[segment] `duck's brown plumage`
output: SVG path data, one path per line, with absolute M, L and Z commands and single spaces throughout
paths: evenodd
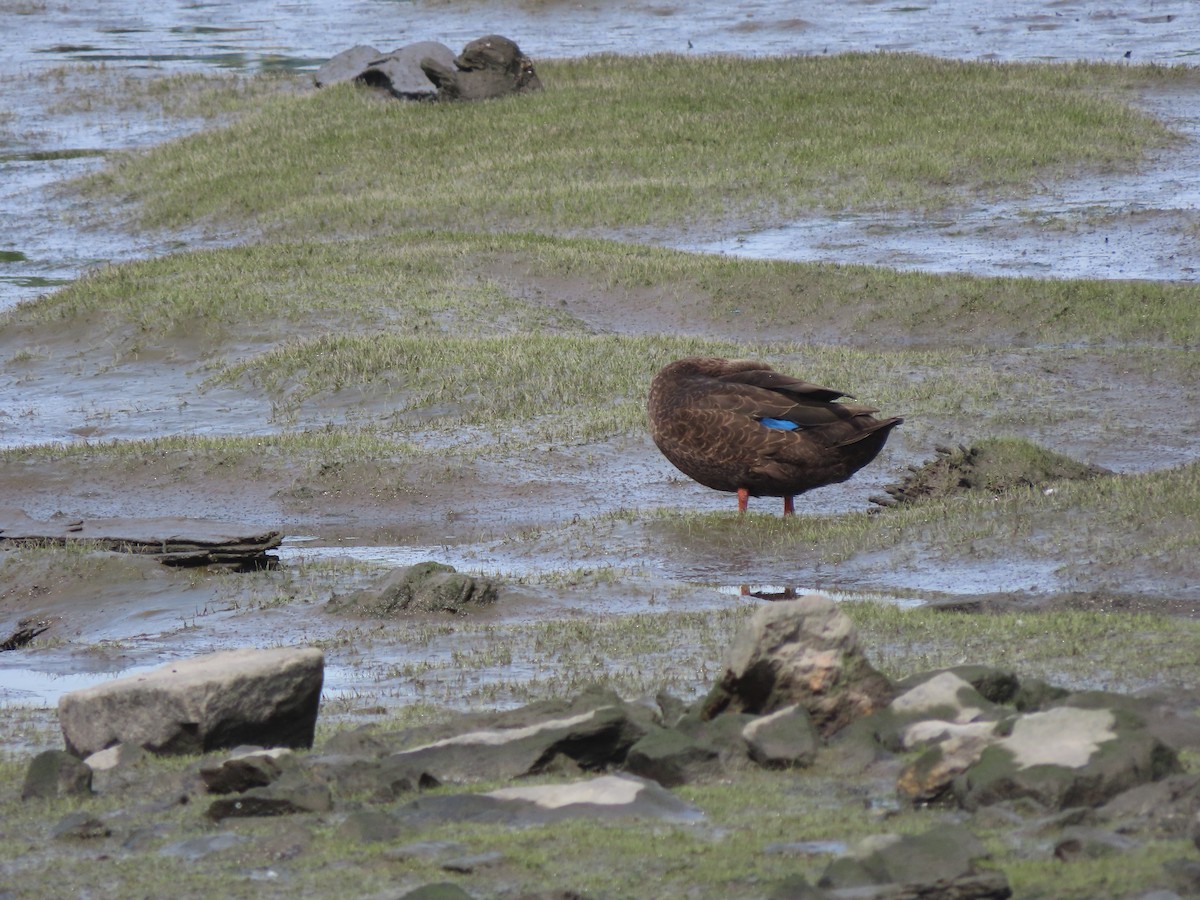
M 792 511 L 791 497 L 817 487 L 844 481 L 876 457 L 901 417 L 876 419 L 873 408 L 835 401 L 848 395 L 777 372 L 763 362 L 694 356 L 664 366 L 652 382 L 648 404 L 649 427 L 654 441 L 669 461 L 689 477 L 712 489 L 739 493 L 739 508 L 744 509 L 747 496 L 785 497 L 785 514 Z M 797 424 L 794 430 L 766 427 L 763 418 Z

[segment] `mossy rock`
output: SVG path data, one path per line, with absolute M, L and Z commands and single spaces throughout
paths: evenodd
M 371 587 L 343 596 L 334 595 L 326 608 L 332 612 L 350 613 L 377 618 L 388 618 L 412 612 L 438 612 L 465 613 L 474 608 L 490 606 L 496 602 L 498 593 L 496 584 L 489 579 L 473 577 L 457 571 L 454 567 L 433 561 L 424 561 L 411 566 L 395 569 Z
M 916 468 L 899 484 L 887 488 L 888 498 L 873 498 L 883 506 L 929 498 L 940 498 L 966 492 L 982 492 L 1000 494 L 1023 488 L 1044 488 L 1054 482 L 1084 480 L 1113 474 L 1102 467 L 1080 462 L 1027 441 L 1014 439 L 986 439 L 970 447 L 960 446 L 956 449 L 939 447 L 935 458 Z

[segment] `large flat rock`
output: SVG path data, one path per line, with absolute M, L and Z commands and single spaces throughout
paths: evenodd
M 159 754 L 199 753 L 246 744 L 268 747 L 311 748 L 323 679 L 324 653 L 314 648 L 279 648 L 262 650 L 248 649 L 215 653 L 163 666 L 147 673 L 118 679 L 61 696 L 58 715 L 68 751 L 82 758 L 117 744 L 131 744 Z

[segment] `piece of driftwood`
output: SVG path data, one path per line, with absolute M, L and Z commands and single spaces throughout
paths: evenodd
M 280 545 L 283 535 L 281 531 L 250 532 L 235 525 L 185 517 L 80 519 L 57 517 L 47 521 L 34 520 L 20 510 L 0 509 L 0 544 L 26 545 L 87 543 L 103 550 L 152 555 L 164 564 L 174 566 L 218 565 L 242 571 L 268 567 L 277 560 L 268 553 Z
M 18 622 L 18 628 L 5 639 L 0 641 L 0 652 L 15 650 L 25 646 L 50 627 L 50 622 L 27 619 L 23 619 Z

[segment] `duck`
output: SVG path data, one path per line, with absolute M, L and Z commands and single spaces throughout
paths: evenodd
M 878 456 L 892 430 L 903 421 L 903 417 L 875 418 L 876 407 L 837 401 L 854 396 L 782 373 L 762 361 L 713 357 L 689 357 L 669 363 L 658 372 L 651 384 L 647 405 L 649 431 L 656 446 L 678 470 L 707 488 L 737 494 L 739 513 L 746 513 L 750 497 L 783 497 L 783 516 L 794 515 L 794 497 L 817 487 L 844 482 Z

